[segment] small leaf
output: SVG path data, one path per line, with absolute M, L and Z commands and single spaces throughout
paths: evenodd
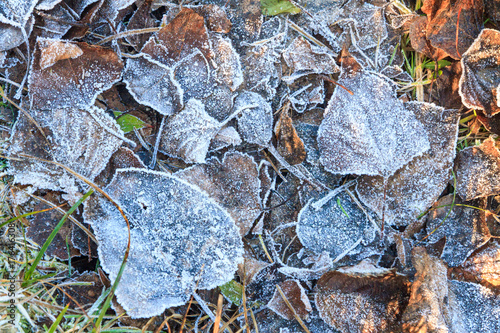
M 129 114 L 125 114 L 117 119 L 117 122 L 123 132 L 126 133 L 133 131 L 134 128 L 139 129 L 143 127 L 144 127 L 145 122 L 138 118 L 134 116 Z
M 261 0 L 261 8 L 264 15 L 272 16 L 284 13 L 297 14 L 301 12 L 301 10 L 290 2 L 286 0 Z
M 230 301 L 234 304 L 238 306 L 241 304 L 243 289 L 243 285 L 242 285 L 234 280 L 232 280 L 220 286 L 219 286 L 221 293 Z

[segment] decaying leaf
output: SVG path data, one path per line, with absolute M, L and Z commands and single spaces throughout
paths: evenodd
M 124 147 L 120 147 L 110 158 L 108 163 L 105 168 L 95 179 L 95 183 L 103 187 L 111 181 L 114 174 L 117 169 L 128 168 L 147 168 L 142 161 L 133 151 L 128 148 Z
M 348 254 L 359 252 L 358 244 L 368 245 L 374 238 L 376 230 L 366 215 L 356 204 L 347 193 L 342 192 L 334 197 L 327 196 L 317 201 L 311 199 L 300 212 L 298 217 L 297 234 L 302 244 L 307 248 L 319 254 L 325 251 L 329 253 L 332 258 L 337 261 Z
M 389 177 L 415 157 L 421 155 L 430 148 L 429 143 L 424 127 L 416 118 L 414 113 L 396 97 L 394 83 L 385 77 L 362 70 L 351 56 L 344 54 L 342 62 L 342 72 L 339 83 L 351 90 L 353 95 L 349 94 L 345 89 L 336 89 L 326 108 L 324 118 L 318 133 L 318 142 L 321 154 L 321 162 L 329 172 L 339 174 L 378 175 L 384 177 Z
M 408 302 L 409 291 L 407 278 L 393 273 L 386 273 L 382 275 L 372 275 L 368 272 L 364 275 L 343 273 L 332 271 L 323 275 L 317 283 L 315 301 L 322 319 L 332 327 L 342 332 L 387 332 L 398 331 L 400 317 Z
M 427 38 L 433 46 L 445 51 L 448 55 L 455 59 L 460 59 L 479 34 L 483 26 L 482 16 L 483 12 L 483 0 L 462 0 L 454 1 L 448 0 L 442 1 L 432 0 L 428 0 L 423 3 L 422 11 L 427 14 L 428 19 L 428 23 L 426 31 Z
M 76 43 L 62 42 L 58 40 L 40 38 L 37 43 L 31 67 L 31 73 L 29 78 L 30 104 L 32 108 L 41 109 L 64 108 L 77 108 L 86 109 L 93 105 L 98 94 L 108 89 L 121 78 L 121 72 L 124 64 L 113 50 L 91 45 L 82 42 Z
M 130 168 L 117 170 L 113 180 L 104 190 L 121 205 L 130 221 L 131 242 L 130 253 L 123 275 L 116 291 L 117 300 L 127 311 L 132 318 L 150 317 L 162 313 L 166 308 L 184 304 L 196 286 L 200 289 L 211 289 L 223 284 L 232 279 L 238 263 L 242 261 L 243 245 L 236 225 L 227 212 L 197 188 L 165 173 Z M 116 279 L 127 244 L 127 226 L 118 210 L 106 199 L 99 197 L 85 203 L 84 219 L 93 226 L 99 245 L 100 262 L 112 281 Z
M 286 280 L 278 285 L 289 303 L 293 308 L 296 314 L 302 319 L 307 319 L 308 314 L 313 310 L 305 290 L 298 280 Z M 292 320 L 296 317 L 289 307 L 281 294 L 277 289 L 274 294 L 272 299 L 267 305 L 267 307 L 283 318 L 288 320 Z
M 177 172 L 175 176 L 191 184 L 196 185 L 227 210 L 236 222 L 242 236 L 248 233 L 254 222 L 261 213 L 260 192 L 261 183 L 259 179 L 257 165 L 251 156 L 237 152 L 229 152 L 224 155 L 222 163 L 216 158 L 212 158 L 203 163 Z
M 500 287 L 500 244 L 497 242 L 491 242 L 469 257 L 461 266 L 454 269 L 452 273 L 462 275 L 463 277 L 472 282 L 478 282 L 486 286 L 493 287 Z
M 93 181 L 106 166 L 111 156 L 122 145 L 122 140 L 110 132 L 123 136 L 123 134 L 113 118 L 97 107 L 93 107 L 88 110 L 68 109 L 53 109 L 49 111 L 39 111 L 32 114 L 34 118 L 44 130 L 50 144 L 47 148 L 47 142 L 32 122 L 21 114 L 12 134 L 9 156 L 23 158 L 19 154 L 23 154 L 49 160 L 55 160 Z M 27 158 L 25 161 L 11 160 L 9 172 L 15 175 L 15 183 L 30 184 L 41 189 L 49 189 L 74 194 L 79 192 L 76 179 L 60 167 Z
M 427 133 L 431 148 L 420 156 L 416 157 L 386 180 L 380 176 L 366 176 L 359 178 L 356 190 L 362 202 L 378 214 L 381 219 L 384 214 L 386 223 L 399 226 L 409 224 L 420 214 L 433 204 L 446 187 L 451 178 L 451 172 L 456 151 L 455 147 L 457 138 L 459 114 L 458 110 L 445 110 L 432 104 L 416 102 L 409 102 L 404 104 L 406 109 L 411 110 L 419 121 L 423 124 L 425 133 Z
M 159 149 L 170 156 L 174 157 L 181 158 L 188 163 L 203 163 L 209 148 L 210 142 L 221 128 L 221 123 L 208 115 L 205 110 L 205 106 L 199 101 L 195 99 L 190 99 L 185 105 L 184 109 L 180 112 L 168 118 L 163 131 Z
M 232 28 L 230 34 L 231 39 L 235 42 L 236 49 L 240 49 L 242 46 L 242 42 L 247 43 L 252 43 L 259 37 L 261 30 L 263 19 L 261 12 L 261 4 L 260 0 L 231 0 L 232 7 L 234 8 L 234 12 L 229 17 L 232 23 Z
M 440 257 L 450 266 L 455 267 L 461 265 L 469 256 L 472 252 L 485 244 L 491 237 L 486 221 L 485 212 L 480 210 L 467 207 L 456 206 L 450 211 L 453 196 L 449 195 L 440 199 L 435 203 L 436 207 L 445 206 L 431 211 L 427 217 L 427 229 L 430 234 L 436 227 L 438 229 L 428 237 L 429 242 L 434 243 L 440 240 L 441 238 L 446 237 L 446 244 Z
M 466 107 L 474 109 L 482 109 L 489 118 L 500 111 L 500 100 L 498 96 L 500 89 L 500 32 L 492 29 L 484 29 L 467 51 L 463 54 L 461 62 L 462 66 L 462 74 L 459 84 L 459 92 L 463 102 Z
M 468 147 L 458 153 L 455 165 L 455 171 L 457 182 L 457 192 L 461 198 L 467 201 L 480 197 L 484 197 L 500 193 L 500 151 L 496 148 L 494 139 L 491 137 L 478 146 Z
M 462 100 L 459 94 L 459 84 L 460 78 L 462 74 L 462 70 L 461 63 L 458 61 L 454 62 L 449 66 L 442 68 L 442 73 L 437 79 L 435 83 L 436 91 L 437 96 L 433 97 L 433 102 L 440 106 L 444 107 L 446 109 L 460 109 L 462 106 Z
M 281 111 L 280 117 L 275 126 L 274 130 L 277 140 L 277 150 L 289 164 L 293 165 L 302 163 L 306 157 L 306 151 L 304 147 L 304 144 L 298 135 L 293 125 L 292 120 L 288 113 L 287 107 Z

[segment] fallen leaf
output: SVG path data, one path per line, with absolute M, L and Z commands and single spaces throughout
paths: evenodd
M 129 21 L 127 26 L 127 30 L 132 30 L 148 28 L 154 27 L 157 24 L 151 14 L 152 8 L 153 0 L 145 0 L 137 9 L 132 16 Z M 134 45 L 134 48 L 138 51 L 141 49 L 151 36 L 151 33 L 147 34 L 134 35 L 126 37 L 129 42 Z
M 455 163 L 455 171 L 457 183 L 457 192 L 463 200 L 468 201 L 477 198 L 493 195 L 500 193 L 500 151 L 496 148 L 495 141 L 491 136 L 480 145 L 476 146 L 468 147 L 457 153 L 457 157 Z
M 442 253 L 441 257 L 449 266 L 454 267 L 461 265 L 469 257 L 472 252 L 485 244 L 491 237 L 486 221 L 485 212 L 481 210 L 467 207 L 455 206 L 451 210 L 452 196 L 448 195 L 437 201 L 435 207 L 444 206 L 431 211 L 427 217 L 427 232 L 429 233 L 428 240 L 431 243 L 437 243 L 441 238 L 446 237 L 446 243 Z M 436 227 L 437 229 L 434 233 L 430 234 Z
M 102 187 L 110 183 L 113 177 L 116 170 L 124 168 L 146 168 L 145 164 L 142 161 L 133 151 L 128 148 L 124 147 L 120 147 L 110 158 L 105 168 L 95 179 L 95 183 Z
M 451 180 L 451 173 L 456 152 L 455 148 L 457 139 L 459 114 L 458 110 L 446 110 L 433 104 L 416 102 L 409 102 L 404 104 L 405 108 L 413 112 L 418 120 L 424 125 L 424 132 L 427 133 L 430 144 L 430 149 L 412 160 L 385 180 L 380 176 L 364 176 L 359 178 L 356 189 L 361 201 L 378 214 L 379 218 L 385 217 L 385 223 L 398 226 L 407 225 L 413 221 L 436 201 Z
M 230 91 L 234 91 L 240 87 L 244 80 L 242 69 L 240 62 L 240 57 L 232 45 L 231 40 L 214 34 L 210 39 L 214 56 L 214 61 L 217 66 L 215 71 L 218 81 L 224 84 L 232 90 Z
M 98 274 L 94 272 L 88 271 L 83 273 L 76 273 L 70 278 L 66 279 L 59 283 L 59 287 L 56 291 L 55 300 L 59 305 L 63 306 L 69 304 L 70 309 L 80 310 L 89 309 L 98 299 L 101 295 L 104 289 L 104 286 L 100 279 Z M 46 286 L 49 288 L 52 286 Z
M 222 8 L 214 4 L 209 4 L 191 8 L 196 12 L 204 17 L 207 28 L 211 31 L 218 33 L 229 33 L 231 29 L 232 25 L 231 21 L 228 18 L 225 10 Z
M 462 74 L 459 84 L 459 91 L 463 104 L 468 108 L 484 110 L 485 115 L 490 117 L 499 112 L 500 108 L 498 96 L 500 89 L 500 31 L 489 29 L 484 29 L 467 51 L 463 54 L 461 62 L 462 66 Z
M 235 9 L 230 13 L 229 18 L 232 23 L 232 28 L 229 35 L 235 44 L 235 46 L 239 51 L 243 47 L 242 43 L 251 43 L 257 40 L 260 34 L 263 22 L 263 18 L 261 12 L 261 4 L 260 0 L 231 0 L 231 7 Z
M 124 64 L 113 50 L 81 42 L 75 43 L 62 42 L 58 40 L 39 38 L 34 52 L 29 81 L 30 102 L 31 108 L 40 109 L 67 108 L 77 108 L 86 109 L 93 105 L 97 95 L 108 89 L 121 78 L 121 72 Z
M 360 209 L 347 193 L 342 192 L 334 196 L 328 194 L 318 200 L 311 199 L 300 212 L 298 217 L 297 234 L 303 246 L 319 254 L 325 251 L 329 253 L 334 262 L 349 254 L 360 252 L 359 244 L 367 245 L 374 239 L 376 230 L 367 217 L 364 211 Z
M 273 128 L 272 129 L 273 117 L 271 106 L 262 96 L 254 92 L 246 91 L 241 91 L 235 99 L 233 109 L 233 113 L 239 112 L 242 115 L 238 119 L 238 130 L 243 139 L 244 140 L 249 143 L 258 144 L 262 146 L 267 146 L 271 140 Z
M 248 233 L 254 222 L 261 213 L 260 188 L 261 184 L 259 178 L 257 166 L 253 158 L 248 155 L 237 152 L 229 152 L 224 155 L 221 163 L 217 158 L 208 159 L 204 164 L 199 164 L 177 172 L 175 176 L 189 183 L 197 186 L 204 191 L 219 204 L 226 209 L 236 222 L 242 236 Z
M 242 261 L 243 245 L 237 228 L 232 218 L 217 204 L 199 189 L 165 173 L 132 168 L 118 170 L 113 180 L 104 190 L 116 201 L 120 203 L 129 218 L 131 229 L 131 244 L 129 257 L 119 285 L 116 290 L 117 300 L 132 318 L 144 318 L 161 314 L 167 308 L 186 303 L 194 289 L 211 289 L 230 281 L 237 268 L 237 264 Z M 108 200 L 98 197 L 85 203 L 84 217 L 86 222 L 91 224 L 99 241 L 100 264 L 110 276 L 111 282 L 115 281 L 120 268 L 127 243 L 127 225 L 118 211 Z
M 428 17 L 420 16 L 415 18 L 410 27 L 409 35 L 411 42 L 412 48 L 428 57 L 428 58 L 438 60 L 443 59 L 449 55 L 442 49 L 433 47 L 427 38 Z
M 362 70 L 352 57 L 345 55 L 342 64 L 342 72 L 338 82 L 352 91 L 353 95 L 349 94 L 346 90 L 337 87 L 325 110 L 325 114 L 318 133 L 318 143 L 321 154 L 321 162 L 327 171 L 338 174 L 378 175 L 384 177 L 389 177 L 415 157 L 420 155 L 429 149 L 429 142 L 424 127 L 416 118 L 413 112 L 396 97 L 394 82 L 385 77 Z
M 159 150 L 170 156 L 183 159 L 187 163 L 204 163 L 211 141 L 222 127 L 222 124 L 210 116 L 206 113 L 204 104 L 195 99 L 190 99 L 185 105 L 184 109 L 180 112 L 168 118 L 162 133 Z
M 286 280 L 278 285 L 289 303 L 293 307 L 294 313 L 289 307 L 277 289 L 276 290 L 271 300 L 267 305 L 267 307 L 283 318 L 289 320 L 294 320 L 296 313 L 299 318 L 306 319 L 312 310 L 311 305 L 305 290 L 298 280 Z
M 277 140 L 277 150 L 289 164 L 293 165 L 302 163 L 307 155 L 304 146 L 304 144 L 298 135 L 293 125 L 292 120 L 288 113 L 288 108 L 284 108 L 281 112 L 280 117 L 275 126 L 274 130 Z
M 315 301 L 322 319 L 333 328 L 342 332 L 387 332 L 398 331 L 400 317 L 408 302 L 409 291 L 407 278 L 391 272 L 378 275 L 370 275 L 370 272 L 364 272 L 368 275 L 343 273 L 332 271 L 323 275 L 317 283 Z
M 459 0 L 455 1 L 447 0 L 443 1 L 429 0 L 424 2 L 421 10 L 428 15 L 428 23 L 426 33 L 427 38 L 433 47 L 438 48 L 444 51 L 451 57 L 455 59 L 460 59 L 474 41 L 474 40 L 480 33 L 483 27 L 482 17 L 483 13 L 483 0 Z
M 471 282 L 478 282 L 487 287 L 500 287 L 500 244 L 497 242 L 491 242 L 473 254 L 459 267 L 452 270 L 454 276 L 459 275 Z
M 242 60 L 243 73 L 244 75 L 245 89 L 254 92 L 261 93 L 268 99 L 275 95 L 281 74 L 281 65 L 278 69 L 277 64 L 279 59 L 274 49 L 274 45 L 268 44 L 262 44 L 247 48 L 246 52 Z
M 277 15 L 285 13 L 293 14 L 297 14 L 301 12 L 301 10 L 290 2 L 286 0 L 261 0 L 261 6 L 263 15 L 272 16 Z
M 145 123 L 145 122 L 138 118 L 130 114 L 126 114 L 119 116 L 116 120 L 120 128 L 124 133 L 128 133 L 133 131 L 135 129 L 133 128 L 138 129 L 142 128 Z
M 232 145 L 233 147 L 240 145 L 242 141 L 237 131 L 234 127 L 231 126 L 222 128 L 212 140 L 208 151 L 217 151 L 228 147 Z
M 447 109 L 460 109 L 462 106 L 462 100 L 459 94 L 459 84 L 460 78 L 462 74 L 462 70 L 461 63 L 457 61 L 452 63 L 452 64 L 441 69 L 442 73 L 443 74 L 439 75 L 435 83 L 436 91 L 433 95 L 438 95 L 436 96 L 432 96 L 432 101 L 438 105 L 443 107 Z

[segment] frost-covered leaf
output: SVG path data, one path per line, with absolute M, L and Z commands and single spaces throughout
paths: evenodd
M 223 209 L 199 189 L 165 173 L 136 169 L 119 169 L 113 180 L 104 190 L 122 207 L 130 221 L 131 229 L 131 241 L 130 254 L 120 282 L 116 290 L 117 299 L 133 319 L 160 315 L 166 308 L 185 304 L 196 287 L 200 289 L 211 289 L 230 281 L 237 268 L 237 264 L 242 261 L 243 245 L 234 221 Z M 100 263 L 110 276 L 111 281 L 115 280 L 119 271 L 127 244 L 127 226 L 117 209 L 106 199 L 99 197 L 85 204 L 85 220 L 92 225 L 99 243 Z
M 290 2 L 286 0 L 261 0 L 261 6 L 263 15 L 272 16 L 287 13 L 293 14 L 297 14 L 301 12 L 301 10 Z
M 212 55 L 207 30 L 205 26 L 203 17 L 187 7 L 184 7 L 179 14 L 156 34 L 152 36 L 148 42 L 143 47 L 142 52 L 150 55 L 152 59 L 156 60 L 169 67 L 174 66 L 176 62 L 192 54 L 195 49 L 199 50 L 206 59 L 211 59 Z
M 147 168 L 142 161 L 133 151 L 128 148 L 124 147 L 120 147 L 110 158 L 108 163 L 105 169 L 95 178 L 95 183 L 103 187 L 111 181 L 114 174 L 117 169 L 128 168 Z
M 245 89 L 264 94 L 268 100 L 276 93 L 276 88 L 279 83 L 279 79 L 281 75 L 281 66 L 277 67 L 276 65 L 279 61 L 279 54 L 276 53 L 273 45 L 267 43 L 253 46 L 248 48 L 245 55 L 242 59 L 243 72 L 245 77 Z
M 217 85 L 210 90 L 211 95 L 204 99 L 204 103 L 208 114 L 219 121 L 223 121 L 227 119 L 231 114 L 233 106 L 233 95 L 231 91 L 228 86 L 222 85 Z
M 415 157 L 420 155 L 429 149 L 429 142 L 424 127 L 416 118 L 414 113 L 397 98 L 394 83 L 385 77 L 362 70 L 348 55 L 344 55 L 342 62 L 342 73 L 338 82 L 352 91 L 353 95 L 349 94 L 345 89 L 336 89 L 326 108 L 324 118 L 318 133 L 318 141 L 321 154 L 321 162 L 329 172 L 340 174 L 379 175 L 385 177 L 389 177 Z M 358 69 L 352 70 L 353 65 Z
M 446 242 L 441 257 L 449 266 L 454 267 L 461 265 L 469 256 L 472 252 L 485 244 L 491 237 L 489 229 L 486 222 L 485 212 L 477 209 L 467 207 L 457 206 L 450 211 L 453 196 L 449 195 L 438 200 L 435 205 L 436 207 L 445 206 L 431 211 L 427 217 L 427 229 L 430 234 L 436 227 L 438 229 L 428 237 L 429 242 L 434 243 L 446 236 Z
M 159 149 L 170 156 L 180 158 L 189 163 L 203 163 L 205 159 L 211 141 L 221 128 L 221 123 L 208 115 L 205 110 L 205 106 L 199 101 L 195 99 L 190 99 L 185 105 L 184 109 L 180 112 L 168 118 L 162 133 Z
M 4 23 L 9 24 L 15 27 L 23 28 L 30 16 L 38 1 L 39 0 L 10 0 L 0 2 L 0 22 Z
M 155 26 L 155 21 L 151 14 L 152 8 L 153 0 L 145 0 L 137 9 L 130 19 L 127 26 L 127 30 L 132 30 L 139 29 L 150 28 Z M 129 42 L 135 45 L 136 50 L 140 50 L 143 46 L 148 40 L 152 34 L 140 34 L 126 37 Z
M 38 39 L 33 58 L 29 80 L 30 103 L 32 108 L 42 109 L 63 108 L 79 108 L 86 109 L 93 105 L 97 95 L 108 89 L 121 78 L 121 72 L 123 68 L 123 63 L 116 53 L 110 49 L 91 45 L 82 42 L 76 43 L 63 42 L 57 39 Z
M 317 75 L 312 74 L 304 76 L 298 75 L 294 75 L 286 77 L 282 77 L 282 80 L 289 84 L 288 88 L 290 91 L 287 98 L 291 103 L 295 111 L 302 113 L 317 106 L 319 104 L 323 104 L 325 97 L 325 84 L 323 79 Z
M 240 136 L 234 127 L 229 126 L 222 128 L 212 140 L 210 146 L 209 151 L 215 151 L 231 146 L 236 146 L 242 143 Z
M 281 111 L 280 117 L 275 126 L 274 130 L 277 140 L 277 150 L 289 164 L 293 165 L 302 163 L 307 155 L 304 146 L 304 144 L 298 135 L 293 125 L 292 120 L 288 113 L 288 108 L 286 108 Z
M 189 183 L 197 186 L 204 191 L 212 198 L 228 211 L 235 221 L 240 231 L 241 235 L 246 235 L 261 212 L 260 196 L 260 183 L 257 165 L 251 156 L 237 152 L 227 152 L 221 162 L 216 158 L 212 158 L 203 163 L 180 171 L 175 174 L 178 178 L 182 179 Z
M 254 92 L 247 91 L 243 91 L 235 99 L 233 108 L 234 112 L 241 111 L 241 115 L 238 119 L 238 130 L 244 140 L 249 143 L 258 144 L 263 146 L 267 146 L 271 140 L 273 129 L 273 116 L 271 106 L 262 96 Z
M 420 214 L 433 204 L 447 186 L 450 179 L 456 151 L 455 147 L 457 138 L 459 114 L 458 110 L 445 110 L 432 104 L 416 102 L 405 103 L 405 108 L 413 112 L 418 120 L 423 124 L 431 146 L 430 150 L 415 158 L 398 170 L 384 182 L 384 178 L 380 176 L 364 176 L 359 179 L 356 189 L 361 201 L 378 214 L 381 219 L 384 214 L 386 224 L 402 226 L 409 224 Z
M 127 84 L 127 88 L 134 98 L 140 103 L 151 107 L 163 115 L 170 115 L 176 112 L 181 106 L 183 102 L 183 92 L 178 82 L 174 78 L 173 70 L 158 62 L 149 59 L 143 55 L 143 56 L 126 60 L 127 64 L 124 73 L 123 81 Z
M 500 111 L 500 100 L 498 96 L 500 89 L 500 31 L 489 29 L 484 29 L 467 51 L 463 54 L 461 62 L 462 66 L 462 74 L 459 85 L 459 92 L 466 107 L 476 109 L 482 109 L 489 118 Z
M 122 145 L 122 140 L 109 131 L 122 136 L 123 134 L 113 118 L 97 107 L 93 107 L 88 110 L 68 109 L 53 109 L 49 111 L 39 111 L 32 114 L 34 118 L 41 126 L 50 144 L 48 148 L 46 140 L 31 121 L 21 114 L 12 134 L 9 156 L 17 158 L 20 153 L 49 160 L 54 160 L 68 167 L 92 181 L 106 166 L 111 156 Z M 38 188 L 74 193 L 78 193 L 76 178 L 57 166 L 27 159 L 26 161 L 11 161 L 9 171 L 14 175 L 16 183 L 33 185 Z
M 368 271 L 368 275 L 352 274 L 332 271 L 323 275 L 317 283 L 315 301 L 322 319 L 332 327 L 342 332 L 389 332 L 398 331 L 400 316 L 408 303 L 408 283 L 406 277 L 392 273 L 371 276 Z
M 232 24 L 228 18 L 224 8 L 214 4 L 210 4 L 197 7 L 192 7 L 193 10 L 204 17 L 207 28 L 211 31 L 219 33 L 227 33 L 231 30 Z
M 302 259 L 303 264 L 311 267 L 300 267 L 284 266 L 279 268 L 278 271 L 287 276 L 302 281 L 307 281 L 316 280 L 320 278 L 323 274 L 331 270 L 332 266 L 332 260 L 328 252 L 324 252 L 318 255 L 310 255 Z
M 418 16 L 412 23 L 410 27 L 409 37 L 411 41 L 411 45 L 417 52 L 422 53 L 429 58 L 438 60 L 447 57 L 448 55 L 445 51 L 439 48 L 435 48 L 429 42 L 427 38 L 428 18 L 424 16 Z
M 432 46 L 443 50 L 450 56 L 455 59 L 459 59 L 469 47 L 480 33 L 483 26 L 482 16 L 483 14 L 483 1 L 471 0 L 461 0 L 455 1 L 447 0 L 443 1 L 439 0 L 428 0 L 423 3 L 422 11 L 427 14 L 428 22 L 426 30 L 427 38 Z
M 295 73 L 299 72 L 322 74 L 331 74 L 339 72 L 339 68 L 332 56 L 322 49 L 316 46 L 312 46 L 309 42 L 302 37 L 298 37 L 292 41 L 292 42 L 283 53 L 283 58 L 288 66 Z
M 26 230 L 26 237 L 30 239 L 41 247 L 44 244 L 48 237 L 62 218 L 64 214 L 55 209 L 54 209 L 49 211 L 35 214 L 33 219 L 30 222 L 29 226 Z M 80 251 L 73 246 L 71 235 L 73 227 L 72 223 L 67 221 L 58 232 L 50 245 L 45 252 L 46 255 L 50 257 L 55 257 L 61 260 L 68 260 L 69 257 L 80 256 Z M 61 197 L 60 193 L 54 192 L 49 192 L 45 195 L 42 198 L 56 205 L 59 205 L 64 202 Z M 47 203 L 40 202 L 34 206 L 33 211 L 38 211 L 51 208 Z
M 500 152 L 496 147 L 494 138 L 490 137 L 478 146 L 468 147 L 457 153 L 455 165 L 455 171 L 457 182 L 457 192 L 461 198 L 467 201 L 481 197 L 485 197 L 500 193 Z
M 34 19 L 29 19 L 24 27 L 25 34 L 21 28 L 13 26 L 9 24 L 1 22 L 0 18 L 0 51 L 6 51 L 14 48 L 22 44 L 26 40 L 25 36 L 27 37 L 31 32 L 33 27 Z
M 308 298 L 305 290 L 298 280 L 286 280 L 278 285 L 291 306 L 293 307 L 294 311 L 293 313 L 277 288 L 271 300 L 267 305 L 267 307 L 283 318 L 289 320 L 295 319 L 294 312 L 302 319 L 305 319 L 312 310 L 311 304 Z
M 375 229 L 366 215 L 351 198 L 347 193 L 341 192 L 325 202 L 325 197 L 317 201 L 311 199 L 300 212 L 298 217 L 297 234 L 302 244 L 307 248 L 318 254 L 327 251 L 334 260 L 339 260 L 344 256 L 352 252 L 361 243 L 365 245 L 369 244 L 375 236 Z
M 239 0 L 233 2 L 234 10 L 230 13 L 229 18 L 232 23 L 232 28 L 230 32 L 230 36 L 239 51 L 243 45 L 241 43 L 252 43 L 259 37 L 261 30 L 263 19 L 261 12 L 261 8 L 260 0 Z
M 213 35 L 210 39 L 214 56 L 214 61 L 217 66 L 215 71 L 217 78 L 217 80 L 223 83 L 233 91 L 237 89 L 243 82 L 243 74 L 239 55 L 233 47 L 230 40 L 218 35 Z
M 221 292 L 225 297 L 227 299 L 232 303 L 237 305 L 238 307 L 241 303 L 242 296 L 243 290 L 243 285 L 234 280 L 232 280 L 223 285 L 219 286 L 219 288 Z
M 497 242 L 492 242 L 486 246 L 480 249 L 467 259 L 461 266 L 454 269 L 453 273 L 457 275 L 459 274 L 472 282 L 478 282 L 486 286 L 495 287 L 500 287 L 500 244 Z

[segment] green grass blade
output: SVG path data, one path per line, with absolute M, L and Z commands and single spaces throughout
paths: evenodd
M 38 264 L 42 258 L 45 252 L 50 245 L 60 229 L 63 226 L 69 215 L 70 215 L 95 191 L 91 188 L 87 193 L 70 208 L 63 217 L 54 229 L 45 242 L 34 261 L 28 270 L 25 275 L 25 281 L 29 281 L 31 278 Z M 22 287 L 26 287 L 26 282 L 24 282 Z
M 52 324 L 50 328 L 47 332 L 47 333 L 51 333 L 55 332 L 64 315 L 68 309 L 69 307 L 69 303 L 68 303 L 61 312 L 56 319 L 56 321 Z

